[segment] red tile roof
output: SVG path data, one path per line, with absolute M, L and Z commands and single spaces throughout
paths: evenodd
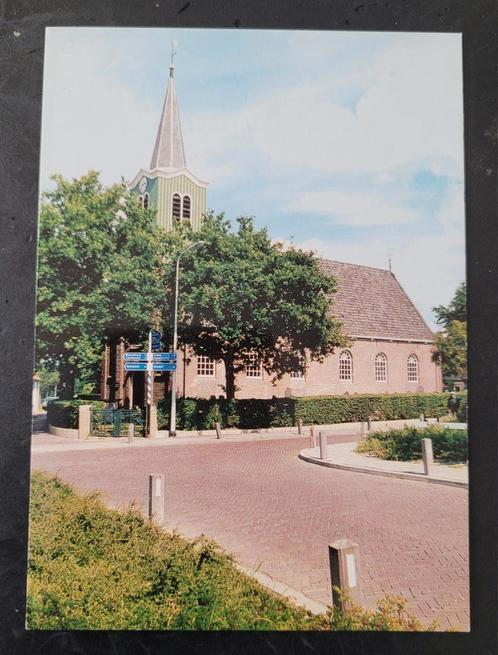
M 322 259 L 320 263 L 324 272 L 337 279 L 337 291 L 333 296 L 332 312 L 343 324 L 345 332 L 350 336 L 385 337 L 396 340 L 432 341 L 434 336 L 422 317 L 391 271 Z

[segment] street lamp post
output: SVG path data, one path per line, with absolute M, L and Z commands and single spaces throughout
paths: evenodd
M 173 333 L 173 353 L 177 353 L 178 329 L 178 306 L 179 284 L 180 260 L 183 255 L 188 251 L 204 243 L 204 241 L 198 241 L 191 244 L 180 253 L 177 258 L 176 263 L 175 290 L 174 322 Z M 170 426 L 169 437 L 176 437 L 176 366 L 172 374 L 171 406 L 170 419 Z

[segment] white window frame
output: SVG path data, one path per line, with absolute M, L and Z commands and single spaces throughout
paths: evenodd
M 305 379 L 305 370 L 304 370 L 294 370 L 290 372 L 290 379 L 296 381 L 304 381 Z M 299 357 L 300 363 L 301 366 L 305 369 L 306 365 L 306 359 L 303 357 Z
M 197 376 L 205 378 L 214 378 L 216 375 L 216 361 L 207 356 L 199 355 L 197 357 Z
M 263 375 L 262 368 L 262 362 L 255 353 L 249 356 L 251 363 L 245 365 L 245 373 L 247 378 L 252 379 L 262 379 Z
M 353 378 L 353 357 L 350 351 L 345 350 L 340 353 L 339 358 L 339 380 L 342 382 L 352 382 Z M 344 377 L 346 371 L 348 371 L 348 377 Z M 347 365 L 343 365 L 343 362 L 347 362 Z
M 375 381 L 380 382 L 387 382 L 388 378 L 388 361 L 387 357 L 384 352 L 380 352 L 376 355 L 374 363 Z
M 408 382 L 415 383 L 419 382 L 419 361 L 417 356 L 413 353 L 408 356 L 407 361 L 407 374 Z

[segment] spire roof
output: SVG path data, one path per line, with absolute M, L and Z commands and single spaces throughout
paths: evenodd
M 169 77 L 167 91 L 150 166 L 151 170 L 158 168 L 164 170 L 170 171 L 184 169 L 186 168 L 186 163 L 178 108 L 175 89 L 174 78 L 174 66 L 172 63 L 169 68 Z

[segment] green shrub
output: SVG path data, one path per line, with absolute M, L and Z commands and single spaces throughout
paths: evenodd
M 375 611 L 355 607 L 347 611 L 332 609 L 325 615 L 314 616 L 291 602 L 267 590 L 252 578 L 240 572 L 234 565 L 233 559 L 214 542 L 203 537 L 189 541 L 175 532 L 166 532 L 146 520 L 134 509 L 123 512 L 106 509 L 95 494 L 84 497 L 78 497 L 66 483 L 34 472 L 31 485 L 27 612 L 28 629 L 67 630 L 166 630 L 412 630 L 433 630 L 434 626 L 426 628 L 404 609 L 404 600 L 397 598 L 384 598 Z
M 78 428 L 78 408 L 82 405 L 89 405 L 103 410 L 107 404 L 103 401 L 97 401 L 77 399 L 71 400 L 58 400 L 50 401 L 47 406 L 47 421 L 49 425 L 65 428 Z
M 212 429 L 218 420 L 223 428 L 232 427 L 250 429 L 295 426 L 299 417 L 305 425 L 328 424 L 347 422 L 365 421 L 369 416 L 376 420 L 385 420 L 418 418 L 422 412 L 427 417 L 440 417 L 446 414 L 448 395 L 441 393 L 407 393 L 401 394 L 299 397 L 295 398 L 243 399 L 228 402 L 224 398 L 215 399 L 178 398 L 177 403 L 177 425 L 180 430 L 197 430 Z M 170 400 L 166 399 L 158 403 L 158 424 L 160 429 L 166 429 L 169 422 Z
M 468 406 L 468 402 L 467 393 L 463 393 L 460 395 L 459 393 L 460 401 L 460 405 L 457 412 L 457 421 L 463 423 L 467 423 L 468 417 L 467 418 Z
M 360 441 L 356 449 L 357 453 L 365 453 L 388 460 L 403 461 L 422 459 L 422 438 L 432 438 L 434 459 L 444 462 L 464 462 L 468 459 L 467 450 L 467 432 L 463 430 L 454 430 L 435 425 L 425 428 L 420 428 L 409 426 L 402 429 L 391 429 L 384 432 L 373 432 Z

